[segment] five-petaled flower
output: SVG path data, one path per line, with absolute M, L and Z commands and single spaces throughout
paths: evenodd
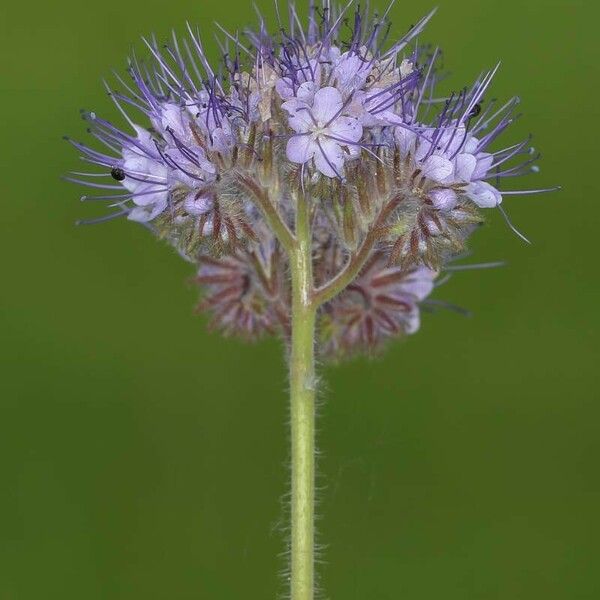
M 343 178 L 345 161 L 360 156 L 360 140 L 364 131 L 358 118 L 344 114 L 349 103 L 343 101 L 341 93 L 335 87 L 324 87 L 312 94 L 313 83 L 307 82 L 301 86 L 298 96 L 285 102 L 282 106 L 290 115 L 289 125 L 296 133 L 287 142 L 287 156 L 290 161 L 300 164 L 304 164 L 313 159 L 316 169 L 325 176 Z

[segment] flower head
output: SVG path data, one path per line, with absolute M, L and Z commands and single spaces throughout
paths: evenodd
M 488 95 L 497 68 L 490 70 L 470 85 L 450 94 L 439 93 L 439 52 L 416 42 L 433 12 L 390 43 L 388 19 L 348 5 L 317 8 L 312 0 L 304 27 L 292 3 L 289 7 L 290 23 L 272 36 L 264 20 L 242 37 L 224 33 L 221 66 L 211 66 L 198 33 L 191 28 L 182 42 L 175 37 L 160 49 L 154 39 L 145 41 L 151 58 L 146 62 L 130 59 L 127 80 L 117 76 L 116 89 L 106 88 L 125 122 L 123 129 L 89 111 L 82 114 L 100 148 L 70 140 L 92 170 L 71 173 L 68 179 L 102 192 L 82 199 L 106 201 L 115 211 L 99 220 L 121 217 L 143 223 L 198 266 L 198 281 L 207 292 L 201 306 L 212 312 L 220 329 L 252 337 L 264 331 L 277 331 L 285 337 L 290 318 L 287 244 L 293 237 L 299 196 L 310 206 L 317 287 L 327 288 L 329 280 L 355 270 L 355 278 L 337 299 L 328 299 L 327 290 L 317 292 L 327 299 L 322 318 L 333 322 L 328 348 L 365 348 L 379 345 L 384 338 L 414 332 L 423 291 L 448 260 L 463 250 L 466 240 L 481 221 L 481 209 L 499 209 L 505 196 L 545 191 L 505 189 L 504 183 L 537 170 L 529 139 L 504 147 L 498 140 L 514 120 L 518 98 L 500 104 Z M 317 267 L 320 257 L 334 257 Z

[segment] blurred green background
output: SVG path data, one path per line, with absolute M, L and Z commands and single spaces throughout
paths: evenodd
M 286 588 L 281 579 L 284 515 L 281 500 L 287 489 L 286 373 L 277 341 L 248 345 L 206 333 L 203 319 L 194 316 L 195 291 L 186 283 L 191 269 L 141 228 L 123 221 L 76 229 L 74 220 L 100 212 L 77 201 L 82 191 L 59 180 L 60 174 L 77 165 L 76 153 L 60 138 L 65 133 L 84 138 L 79 107 L 114 115 L 101 83 L 147 32 L 164 38 L 173 26 L 181 31 L 186 19 L 199 23 L 210 40 L 215 19 L 232 29 L 254 18 L 248 0 L 57 2 L 48 3 L 6 2 L 0 10 L 2 137 L 1 286 L 0 547 L 0 600 L 269 599 Z M 531 131 L 544 155 L 541 174 L 527 182 L 533 186 L 563 184 L 562 193 L 505 201 L 512 219 L 535 243 L 529 248 L 510 233 L 497 213 L 472 241 L 476 260 L 507 259 L 507 269 L 460 274 L 436 295 L 473 310 L 472 319 L 449 313 L 425 316 L 420 335 L 396 345 L 381 359 L 322 369 L 320 535 L 323 546 L 322 582 L 326 597 L 336 600 L 466 600 L 599 599 L 599 483 L 598 220 L 598 5 L 587 0 L 443 0 L 425 38 L 442 45 L 457 88 L 500 59 L 504 60 L 493 94 L 521 94 L 525 116 L 507 137 L 513 142 Z M 399 33 L 431 7 L 430 3 L 399 2 L 392 14 Z M 271 15 L 271 2 L 258 2 Z

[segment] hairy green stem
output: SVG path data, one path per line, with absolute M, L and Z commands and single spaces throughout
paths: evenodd
M 310 211 L 307 200 L 303 197 L 298 197 L 297 203 L 296 242 L 290 257 L 292 281 L 292 332 L 290 365 L 291 457 L 291 600 L 314 600 L 314 541 L 315 457 L 315 392 L 316 384 L 314 358 L 316 306 L 312 301 L 313 286 Z
M 292 325 L 290 367 L 291 457 L 292 482 L 291 489 L 291 600 L 314 600 L 315 578 L 314 574 L 315 518 L 314 514 L 315 494 L 315 408 L 316 380 L 314 358 L 316 316 L 318 307 L 330 300 L 346 288 L 360 272 L 379 237 L 388 217 L 402 200 L 402 196 L 396 195 L 385 204 L 355 254 L 351 256 L 341 272 L 318 290 L 314 289 L 312 262 L 311 208 L 307 198 L 299 193 L 296 198 L 296 231 L 293 237 L 286 226 L 279 236 L 289 255 L 292 284 Z M 267 218 L 277 221 L 273 213 L 266 210 Z
M 294 237 L 287 225 L 270 199 L 268 191 L 258 182 L 251 177 L 243 173 L 237 173 L 237 181 L 249 192 L 251 197 L 262 212 L 265 219 L 281 244 L 289 253 L 293 252 L 295 241 Z

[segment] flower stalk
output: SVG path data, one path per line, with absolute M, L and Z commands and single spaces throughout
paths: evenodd
M 381 234 L 381 231 L 388 217 L 394 210 L 402 200 L 402 195 L 398 194 L 388 201 L 384 206 L 371 227 L 357 251 L 350 256 L 345 266 L 341 269 L 337 275 L 314 292 L 314 300 L 317 305 L 322 305 L 332 300 L 347 288 L 359 274 L 367 261 L 377 241 Z
M 314 596 L 314 545 L 315 459 L 315 405 L 316 383 L 314 358 L 316 311 L 316 306 L 312 298 L 313 279 L 312 270 L 312 250 L 309 202 L 302 196 L 297 196 L 296 240 L 291 258 L 292 296 L 292 327 L 290 369 L 291 460 L 291 600 L 312 600 Z

